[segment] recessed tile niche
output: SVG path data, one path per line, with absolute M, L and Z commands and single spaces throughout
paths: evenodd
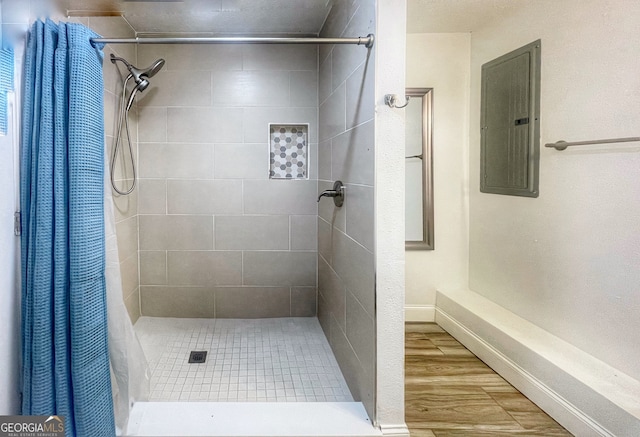
M 272 179 L 308 179 L 308 147 L 307 143 L 308 129 L 308 124 L 269 124 L 270 160 L 270 166 L 269 177 Z

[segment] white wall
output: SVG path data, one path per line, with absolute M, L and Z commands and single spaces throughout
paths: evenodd
M 404 268 L 404 134 L 405 126 L 404 111 L 390 108 L 383 103 L 385 94 L 402 94 L 405 87 L 405 52 L 398 49 L 404 47 L 406 35 L 406 0 L 376 0 L 375 93 L 375 230 L 376 332 L 376 419 L 384 435 L 400 436 L 409 434 L 404 421 L 404 325 L 403 308 L 405 287 Z
M 470 41 L 470 33 L 407 34 L 407 56 L 406 87 L 416 87 L 433 88 L 434 110 L 433 134 L 435 251 L 406 251 L 406 285 L 405 312 L 407 321 L 433 321 L 437 288 L 455 289 L 466 286 L 468 281 L 468 162 Z
M 522 4 L 521 8 L 498 24 L 473 33 L 471 45 L 470 208 L 470 288 L 511 311 L 636 379 L 640 379 L 640 231 L 640 178 L 640 147 L 638 143 L 581 147 L 561 152 L 541 147 L 540 170 L 540 198 L 534 199 L 479 193 L 479 146 L 480 68 L 483 63 L 540 38 L 542 43 L 541 124 L 541 145 L 550 142 L 638 136 L 640 132 L 638 105 L 640 98 L 640 26 L 640 3 L 634 0 L 541 0 Z
M 17 184 L 17 175 L 14 169 L 14 156 L 18 153 L 14 145 L 14 137 L 16 133 L 13 127 L 13 118 L 9 110 L 8 131 L 6 136 L 0 136 L 0 186 L 5 187 L 0 192 L 0 255 L 0 299 L 2 303 L 0 307 L 0 354 L 3 358 L 0 362 L 0 415 L 16 414 L 20 411 L 19 396 L 19 346 L 20 332 L 19 317 L 20 311 L 19 288 L 19 238 L 15 236 L 13 231 L 14 215 L 18 201 L 15 195 L 15 188 Z M 8 12 L 6 2 L 2 1 L 1 6 L 5 17 Z M 5 31 L 5 20 L 3 16 L 2 24 Z M 6 38 L 3 42 L 8 45 Z

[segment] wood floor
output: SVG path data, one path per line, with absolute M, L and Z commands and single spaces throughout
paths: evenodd
M 408 323 L 406 327 L 405 360 L 405 409 L 406 421 L 412 437 L 489 436 L 503 437 L 508 435 L 523 436 L 572 436 L 568 432 L 437 325 L 432 323 Z

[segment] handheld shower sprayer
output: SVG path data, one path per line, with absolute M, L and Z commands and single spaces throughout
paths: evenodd
M 116 136 L 116 141 L 113 150 L 110 169 L 111 173 L 111 181 L 114 191 L 121 195 L 127 195 L 131 193 L 135 187 L 136 183 L 136 174 L 135 163 L 130 138 L 128 122 L 128 114 L 137 93 L 145 90 L 150 84 L 149 79 L 158 73 L 165 63 L 164 59 L 158 59 L 150 66 L 144 69 L 140 69 L 134 66 L 122 58 L 111 54 L 110 59 L 114 65 L 118 60 L 125 65 L 130 74 L 124 80 L 119 113 L 119 119 Z M 124 119 L 130 156 L 133 182 L 130 187 L 125 191 L 119 190 L 116 186 L 114 178 L 115 163 L 120 145 L 120 136 Z M 135 86 L 130 93 L 126 105 L 124 103 L 125 101 L 128 82 L 133 78 L 135 82 Z

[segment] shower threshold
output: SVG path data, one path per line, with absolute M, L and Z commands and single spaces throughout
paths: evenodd
M 383 435 L 372 424 L 362 403 L 354 401 L 317 318 L 227 319 L 198 319 L 141 317 L 135 325 L 135 330 L 148 360 L 151 373 L 150 402 L 138 402 L 132 407 L 126 436 L 283 436 L 378 436 Z M 192 351 L 208 352 L 203 363 L 188 363 Z
M 371 437 L 383 435 L 380 431 L 373 427 L 361 402 L 139 402 L 134 405 L 129 421 L 127 436 L 153 436 L 157 437 L 174 436 L 208 436 L 212 437 L 225 436 L 305 437 L 310 436 Z

